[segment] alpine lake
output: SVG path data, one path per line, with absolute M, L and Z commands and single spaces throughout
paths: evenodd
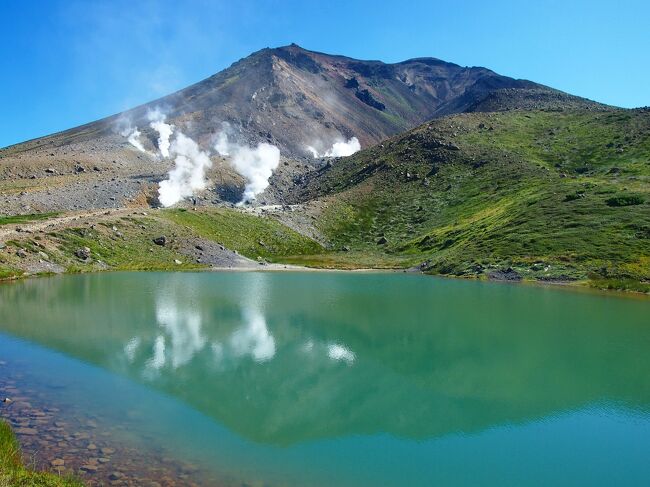
M 11 400 L 0 404 L 0 415 L 12 424 L 30 466 L 76 474 L 89 485 L 306 486 L 584 486 L 647 485 L 650 478 L 650 299 L 546 287 L 445 279 L 398 273 L 290 272 L 132 273 L 63 275 L 0 285 L 0 393 Z

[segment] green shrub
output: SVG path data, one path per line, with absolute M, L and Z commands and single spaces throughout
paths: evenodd
M 606 200 L 607 205 L 613 207 L 621 207 L 628 206 L 639 205 L 644 203 L 644 198 L 638 195 L 619 195 Z

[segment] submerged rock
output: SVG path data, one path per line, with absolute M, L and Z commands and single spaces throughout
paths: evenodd
M 35 428 L 25 427 L 20 427 L 15 430 L 16 434 L 21 435 L 30 436 L 34 436 L 38 434 L 38 432 Z

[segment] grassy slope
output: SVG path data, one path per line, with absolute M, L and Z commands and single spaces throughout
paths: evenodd
M 32 258 L 45 258 L 49 262 L 60 265 L 68 272 L 82 272 L 104 270 L 190 270 L 206 267 L 194 262 L 181 252 L 182 241 L 200 237 L 221 243 L 230 249 L 252 259 L 260 257 L 272 262 L 279 262 L 286 258 L 303 254 L 320 254 L 324 249 L 316 242 L 290 229 L 271 217 L 257 217 L 234 210 L 222 208 L 195 211 L 173 210 L 152 211 L 148 215 L 116 216 L 106 216 L 92 225 L 86 224 L 53 231 L 43 234 L 22 233 L 19 237 L 6 243 L 11 252 L 0 252 L 0 280 L 20 277 L 26 261 L 17 256 L 15 250 L 22 249 Z M 87 246 L 91 251 L 92 259 L 87 262 L 75 257 L 75 250 Z M 152 239 L 164 234 L 169 242 L 164 247 L 154 244 Z
M 20 215 L 4 216 L 0 216 L 0 225 L 15 224 L 24 223 L 33 221 L 44 220 L 55 216 L 59 213 L 41 213 L 37 214 L 28 214 Z
M 456 275 L 484 275 L 492 269 L 512 267 L 525 278 L 549 280 L 589 279 L 601 287 L 626 287 L 649 291 L 650 271 L 650 113 L 641 111 L 588 112 L 533 112 L 515 111 L 490 114 L 466 114 L 434 121 L 386 143 L 338 162 L 310 185 L 308 197 L 321 196 L 328 204 L 321 221 L 322 230 L 337 247 L 348 246 L 352 251 L 375 257 L 379 263 L 422 264 L 431 272 Z M 389 242 L 383 246 L 376 243 L 383 235 Z
M 91 227 L 87 225 L 49 232 L 45 235 L 31 234 L 7 242 L 7 247 L 22 248 L 31 256 L 43 251 L 48 261 L 60 265 L 68 272 L 80 272 L 109 269 L 116 270 L 141 270 L 190 269 L 200 267 L 195 264 L 186 262 L 186 258 L 171 245 L 164 247 L 154 245 L 151 238 L 164 234 L 175 237 L 177 228 L 157 218 L 146 217 L 130 218 L 108 218 Z M 75 251 L 83 246 L 91 249 L 93 259 L 87 263 L 75 257 Z M 6 267 L 15 269 L 20 267 L 22 263 L 19 258 L 5 254 L 2 258 Z M 176 264 L 174 260 L 180 260 L 183 264 Z
M 0 226 L 4 225 L 25 223 L 35 221 L 45 220 L 53 217 L 57 215 L 57 213 L 43 213 L 39 214 L 12 215 L 8 216 L 0 216 Z M 11 279 L 19 277 L 23 274 L 21 270 L 11 266 L 7 265 L 5 259 L 0 255 L 0 280 L 7 279 Z
M 6 422 L 0 420 L 0 487 L 28 487 L 79 487 L 83 485 L 82 483 L 73 479 L 64 477 L 50 473 L 35 472 L 26 468 L 22 463 L 18 443 L 9 426 Z
M 223 244 L 228 248 L 235 250 L 247 257 L 254 259 L 261 257 L 270 261 L 278 261 L 290 256 L 319 253 L 323 251 L 322 247 L 312 240 L 290 229 L 273 218 L 255 216 L 227 209 L 222 208 L 202 211 L 170 210 L 165 212 L 165 217 L 171 221 L 188 229 L 200 236 Z

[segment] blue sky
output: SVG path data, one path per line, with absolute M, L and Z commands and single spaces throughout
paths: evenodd
M 481 1 L 412 1 L 405 2 L 337 0 L 309 1 L 108 0 L 104 1 L 50 0 L 0 0 L 0 147 L 86 123 L 158 97 L 205 78 L 258 49 L 296 43 L 308 49 L 390 62 L 429 55 L 463 65 L 488 67 L 504 75 L 534 80 L 581 96 L 624 107 L 650 105 L 650 4 L 647 0 Z

